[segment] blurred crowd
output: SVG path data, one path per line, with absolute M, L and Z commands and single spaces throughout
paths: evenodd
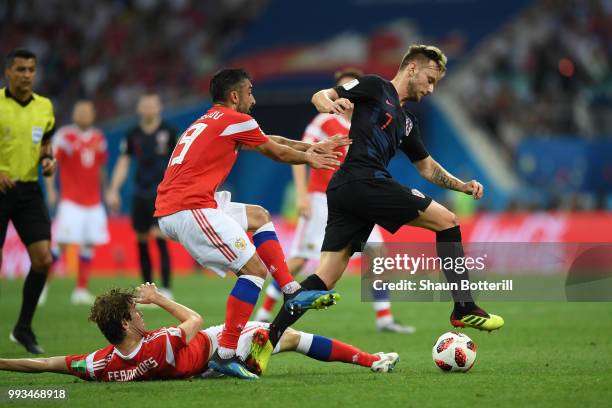
M 37 54 L 40 62 L 37 83 L 34 91 L 52 97 L 60 124 L 68 118 L 74 101 L 84 97 L 94 99 L 99 119 L 107 119 L 133 111 L 137 99 L 144 91 L 153 90 L 160 93 L 165 102 L 171 104 L 208 88 L 202 78 L 217 68 L 218 56 L 236 39 L 235 34 L 263 8 L 265 0 L 28 0 L 2 0 L 0 4 L 0 39 L 0 53 L 4 55 L 14 47 L 27 47 Z
M 457 84 L 456 92 L 462 99 L 462 104 L 467 107 L 475 122 L 485 127 L 489 134 L 505 147 L 510 158 L 513 154 L 514 149 L 524 136 L 546 137 L 550 135 L 577 135 L 587 138 L 595 138 L 605 133 L 612 134 L 612 77 L 610 68 L 612 51 L 612 0 L 540 0 L 530 7 L 509 25 L 505 27 L 476 54 Z

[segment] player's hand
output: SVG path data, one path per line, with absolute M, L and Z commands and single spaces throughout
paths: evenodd
M 4 172 L 0 172 L 0 192 L 3 193 L 14 187 L 15 187 L 16 183 L 6 174 Z
M 345 98 L 339 98 L 334 101 L 333 102 L 330 108 L 330 113 L 338 114 L 340 115 L 345 113 L 345 111 L 353 109 L 353 103 L 349 100 Z
M 50 157 L 46 157 L 41 160 L 42 170 L 42 172 L 43 176 L 48 177 L 52 176 L 55 172 L 56 166 L 56 159 L 48 158 Z
M 118 213 L 121 205 L 121 199 L 119 194 L 118 191 L 117 191 L 113 189 L 109 189 L 106 194 L 106 197 L 105 197 L 107 205 L 108 206 L 110 211 L 115 214 Z
M 472 195 L 475 200 L 481 199 L 484 194 L 484 189 L 483 185 L 475 180 L 472 180 L 468 182 L 463 184 L 462 190 L 465 194 Z
M 147 282 L 147 283 L 142 284 L 136 288 L 136 295 L 135 302 L 141 304 L 155 304 L 159 299 L 159 298 L 163 296 L 156 287 L 155 283 L 151 283 Z
M 350 145 L 352 142 L 352 140 L 345 136 L 340 134 L 337 134 L 313 145 L 315 152 L 320 153 L 330 153 L 334 151 L 338 147 Z
M 310 199 L 308 194 L 301 194 L 303 195 L 298 195 L 297 200 L 297 207 L 299 215 L 304 217 L 306 218 L 310 218 L 311 214 L 311 208 Z
M 306 154 L 306 158 L 307 164 L 316 169 L 320 169 L 335 170 L 335 166 L 341 165 L 337 158 L 337 152 L 327 153 L 315 153 L 314 146 L 307 150 Z

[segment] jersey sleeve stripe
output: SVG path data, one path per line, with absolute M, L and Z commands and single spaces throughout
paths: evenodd
M 232 124 L 226 127 L 220 136 L 230 136 L 235 134 L 244 132 L 252 130 L 258 128 L 259 126 L 255 119 L 250 120 L 245 122 L 237 123 Z
M 175 359 L 174 354 L 170 340 L 169 335 L 171 334 L 167 333 L 166 338 L 166 362 L 174 367 L 175 365 Z
M 95 370 L 93 363 L 94 356 L 95 352 L 89 354 L 86 358 L 86 362 L 87 370 L 88 373 L 90 378 L 94 380 L 96 379 Z

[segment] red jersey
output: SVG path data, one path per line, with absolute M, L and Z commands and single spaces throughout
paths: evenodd
M 134 351 L 128 355 L 124 355 L 112 345 L 103 348 L 89 354 L 66 356 L 65 361 L 70 373 L 84 380 L 105 382 L 114 381 L 138 381 L 188 378 L 201 373 L 206 369 L 211 347 L 211 343 L 208 335 L 201 331 L 196 334 L 187 345 L 185 341 L 185 332 L 179 327 L 167 327 L 146 333 Z
M 213 195 L 224 181 L 235 163 L 240 145 L 255 147 L 268 141 L 268 137 L 264 134 L 255 120 L 250 116 L 225 107 L 214 106 L 187 129 L 181 136 L 173 152 L 163 178 L 157 190 L 156 209 L 154 216 L 158 217 L 172 214 L 182 210 L 218 207 Z
M 60 199 L 68 200 L 80 205 L 87 206 L 98 205 L 101 201 L 101 184 L 100 175 L 101 167 L 107 162 L 107 145 L 104 135 L 99 129 L 91 128 L 84 131 L 74 125 L 60 127 L 54 136 L 53 141 L 55 156 L 59 163 Z
M 305 130 L 302 140 L 311 143 L 316 143 L 324 140 L 328 138 L 339 134 L 348 137 L 350 126 L 350 122 L 343 117 L 338 115 L 325 113 L 320 113 L 312 120 Z M 325 192 L 332 176 L 335 170 L 319 169 L 311 168 L 309 173 L 308 192 Z M 344 154 L 338 160 L 343 162 L 348 148 L 347 146 L 340 146 L 334 150 Z

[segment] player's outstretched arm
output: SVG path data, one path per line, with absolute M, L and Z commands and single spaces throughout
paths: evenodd
M 340 155 L 336 152 L 326 153 L 319 153 L 315 151 L 313 145 L 305 152 L 294 149 L 288 146 L 277 143 L 272 139 L 270 140 L 256 147 L 256 150 L 273 160 L 290 164 L 308 164 L 315 168 L 319 168 L 333 170 L 335 165 L 336 166 L 341 163 L 336 158 Z
M 423 178 L 441 187 L 465 193 L 465 194 L 472 195 L 475 200 L 480 199 L 484 193 L 484 188 L 481 183 L 477 182 L 476 180 L 472 180 L 466 183 L 457 178 L 446 170 L 429 155 L 427 158 L 413 163 Z
M 41 358 L 7 359 L 0 359 L 0 370 L 7 371 L 11 371 L 29 373 L 39 373 L 50 372 L 66 374 L 70 374 L 65 361 L 65 356 L 55 356 L 57 357 Z
M 332 88 L 321 90 L 314 94 L 311 101 L 319 112 L 326 113 L 343 114 L 346 110 L 354 108 L 352 102 L 345 98 L 340 98 L 337 92 Z
M 202 317 L 196 312 L 185 306 L 167 298 L 162 294 L 158 290 L 154 283 L 147 283 L 140 285 L 137 289 L 137 295 L 136 302 L 143 304 L 155 304 L 164 309 L 174 317 L 178 319 L 181 323 L 178 327 L 185 332 L 187 344 L 193 338 L 202 327 L 203 323 Z

